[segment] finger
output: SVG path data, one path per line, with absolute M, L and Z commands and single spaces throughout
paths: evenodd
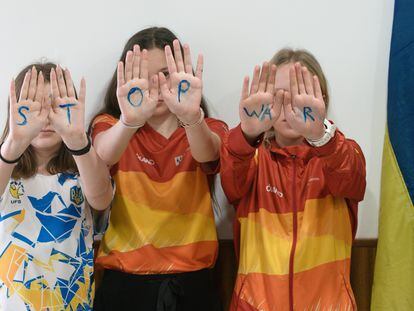
M 57 77 L 57 81 L 60 94 L 60 97 L 67 97 L 67 92 L 66 85 L 63 74 L 62 68 L 58 65 L 56 71 Z
M 305 85 L 306 93 L 313 96 L 314 94 L 313 83 L 310 72 L 309 71 L 306 67 L 303 66 L 302 69 L 302 73 L 304 80 Z
M 267 80 L 266 92 L 271 93 L 273 96 L 275 89 L 275 78 L 277 69 L 276 65 L 272 64 L 270 70 L 268 81 Z
M 168 45 L 166 45 L 165 48 L 165 54 L 168 68 L 170 75 L 173 73 L 177 72 L 177 69 L 173 54 L 172 53 L 171 47 Z
M 276 120 L 279 118 L 283 104 L 284 92 L 284 90 L 279 90 L 274 96 L 273 103 L 271 108 L 271 112 L 272 118 Z
M 124 85 L 125 83 L 124 70 L 124 66 L 122 61 L 121 60 L 118 64 L 117 69 L 117 86 L 118 88 Z
M 158 76 L 156 75 L 154 75 L 151 80 L 153 80 L 150 82 L 152 82 L 150 87 L 149 94 L 150 98 L 152 98 L 154 100 L 158 100 L 159 88 Z
M 262 66 L 261 72 L 259 80 L 259 86 L 258 88 L 259 92 L 265 92 L 266 88 L 266 85 L 268 77 L 269 68 L 269 64 L 268 62 L 264 62 Z
M 35 67 L 36 66 L 33 66 L 31 72 L 30 79 L 30 83 L 29 87 L 28 96 L 27 98 L 31 100 L 34 100 L 35 95 L 37 86 L 37 71 Z
M 146 49 L 144 49 L 142 54 L 141 65 L 141 74 L 140 78 L 148 80 L 148 53 Z
M 158 75 L 159 85 L 160 90 L 163 97 L 164 98 L 170 96 L 170 89 L 168 88 L 166 79 L 163 73 L 161 71 Z
M 290 87 L 290 91 L 293 98 L 297 95 L 299 94 L 298 83 L 297 79 L 296 72 L 294 65 L 292 65 L 289 70 Z
M 140 71 L 141 57 L 141 53 L 139 45 L 134 45 L 133 50 L 133 72 L 132 77 L 135 78 L 139 78 Z
M 247 75 L 243 80 L 243 82 L 241 98 L 243 100 L 247 99 L 249 95 L 248 86 L 249 88 L 249 78 Z
M 285 91 L 281 89 L 277 91 L 274 98 L 274 108 L 278 109 L 281 108 L 284 103 L 284 97 Z
M 322 101 L 324 101 L 323 95 L 320 84 L 318 77 L 315 74 L 313 77 L 314 90 L 315 92 L 315 97 Z
M 184 50 L 184 58 L 185 72 L 191 74 L 193 74 L 192 62 L 191 58 L 191 54 L 190 49 L 188 44 L 185 44 L 183 48 Z
M 13 78 L 10 84 L 10 96 L 9 94 L 10 101 L 10 105 L 11 107 L 16 105 L 17 103 L 17 99 L 15 85 L 15 81 Z
M 285 117 L 288 120 L 292 120 L 294 117 L 294 113 L 293 108 L 291 102 L 291 96 L 290 92 L 284 91 L 283 106 Z
M 28 95 L 28 91 L 30 83 L 31 70 L 28 70 L 25 75 L 24 80 L 22 85 L 20 94 L 19 99 L 19 101 L 26 100 Z
M 128 51 L 126 56 L 125 67 L 125 81 L 128 82 L 132 79 L 133 71 L 133 53 L 132 51 Z
M 51 124 L 53 125 L 56 115 L 56 110 L 53 105 L 52 103 L 50 110 L 49 108 L 49 112 L 48 117 L 49 119 Z
M 306 94 L 306 90 L 302 73 L 302 68 L 300 64 L 301 63 L 296 63 L 295 66 L 295 70 L 297 78 L 299 91 L 299 94 Z
M 84 77 L 82 77 L 80 84 L 79 99 L 78 101 L 80 102 L 82 106 L 84 106 L 86 101 L 86 82 Z
M 250 94 L 251 95 L 255 93 L 257 93 L 258 89 L 259 79 L 260 70 L 260 66 L 256 65 L 254 69 L 252 81 L 251 83 Z
M 184 65 L 182 53 L 179 41 L 177 39 L 173 41 L 174 53 L 175 60 L 177 67 L 178 72 L 184 72 Z
M 36 102 L 42 103 L 44 99 L 43 100 L 44 94 L 44 77 L 42 72 L 40 71 L 38 76 L 38 80 L 36 92 L 35 99 Z
M 41 119 L 45 119 L 50 115 L 51 111 L 51 106 L 50 102 L 48 102 L 44 100 L 42 104 L 42 108 L 40 114 Z
M 196 77 L 202 80 L 203 70 L 204 63 L 204 59 L 202 54 L 199 54 L 198 57 L 196 71 Z
M 67 69 L 65 69 L 64 74 L 66 82 L 67 90 L 67 95 L 70 97 L 75 97 L 76 95 L 74 87 L 73 82 L 70 71 Z
M 40 115 L 43 118 L 41 119 L 45 119 L 50 113 L 51 107 L 51 100 L 46 97 L 44 97 L 42 101 L 42 103 Z M 44 92 L 46 92 L 46 88 L 44 88 Z
M 60 97 L 60 94 L 57 80 L 56 73 L 55 69 L 53 67 L 51 70 L 50 78 L 52 98 L 52 105 L 57 97 Z

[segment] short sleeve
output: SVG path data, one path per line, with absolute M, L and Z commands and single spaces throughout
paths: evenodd
M 91 133 L 92 141 L 94 141 L 97 135 L 107 130 L 117 123 L 118 119 L 108 114 L 103 114 L 99 115 L 93 120 L 91 128 Z

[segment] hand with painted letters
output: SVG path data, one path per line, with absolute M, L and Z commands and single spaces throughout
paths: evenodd
M 87 139 L 85 131 L 85 106 L 86 86 L 84 77 L 80 82 L 79 96 L 77 97 L 70 72 L 67 68 L 63 71 L 60 66 L 57 66 L 56 70 L 52 68 L 50 76 L 52 96 L 52 108 L 50 111 L 49 117 L 51 125 L 57 133 L 61 136 L 63 141 L 68 148 L 75 150 L 81 149 L 87 145 Z
M 290 82 L 290 93 L 285 91 L 284 98 L 284 112 L 286 120 L 291 127 L 307 139 L 316 140 L 321 138 L 325 133 L 324 121 L 326 114 L 326 109 L 319 81 L 316 75 L 312 77 L 309 71 L 306 67 L 302 67 L 300 63 L 297 63 L 291 67 L 289 72 Z
M 281 111 L 284 91 L 280 89 L 275 95 L 275 86 L 276 66 L 272 65 L 270 69 L 269 63 L 265 62 L 260 70 L 260 66 L 256 66 L 254 70 L 251 86 L 249 92 L 249 78 L 248 76 L 244 78 L 241 99 L 239 106 L 239 112 L 241 123 L 241 128 L 248 141 L 253 142 L 263 133 L 270 129 L 279 116 Z
M 11 139 L 16 149 L 11 152 L 10 157 L 16 158 L 21 155 L 31 142 L 47 124 L 50 106 L 44 99 L 45 89 L 44 77 L 42 72 L 38 73 L 34 66 L 33 68 L 26 73 L 21 89 L 18 102 L 17 99 L 15 85 L 15 81 L 13 80 L 10 86 L 10 104 L 9 133 L 7 139 Z
M 143 125 L 147 120 L 151 118 L 155 111 L 158 101 L 158 78 L 156 75 L 152 77 L 152 83 L 150 88 L 148 77 L 148 65 L 147 50 L 140 51 L 140 47 L 136 44 L 132 51 L 127 52 L 125 64 L 125 69 L 123 62 L 118 62 L 117 75 L 117 97 L 121 113 L 121 118 L 124 123 L 132 126 Z
M 203 56 L 199 54 L 197 64 L 195 75 L 193 71 L 190 49 L 186 43 L 183 47 L 184 53 L 184 59 L 181 50 L 179 40 L 174 40 L 173 44 L 174 50 L 174 56 L 169 45 L 165 46 L 165 52 L 168 68 L 170 81 L 168 86 L 166 78 L 163 73 L 159 73 L 160 88 L 163 99 L 170 111 L 174 114 L 183 122 L 187 124 L 195 124 L 200 117 L 200 108 L 202 96 L 202 84 Z

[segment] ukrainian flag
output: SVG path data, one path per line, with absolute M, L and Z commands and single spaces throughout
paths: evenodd
M 378 246 L 376 260 L 371 310 L 396 310 L 409 311 L 414 310 L 414 167 L 414 0 L 395 0 L 393 29 L 390 58 L 388 90 L 387 123 L 383 154 Z

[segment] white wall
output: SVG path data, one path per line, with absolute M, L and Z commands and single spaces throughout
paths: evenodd
M 385 123 L 388 60 L 393 10 L 393 0 L 259 0 L 243 2 L 234 0 L 220 1 L 163 1 L 159 0 L 143 1 L 78 1 L 30 1 L 26 0 L 14 1 L 1 0 L 0 5 L 0 126 L 4 127 L 9 82 L 24 66 L 43 57 L 70 67 L 77 82 L 83 74 L 87 78 L 88 95 L 87 112 L 90 117 L 102 101 L 102 95 L 126 41 L 135 32 L 148 26 L 157 25 L 167 26 L 177 33 L 182 41 L 190 43 L 194 54 L 201 51 L 205 56 L 205 93 L 217 117 L 224 119 L 231 127 L 238 123 L 237 107 L 243 76 L 251 73 L 253 66 L 270 58 L 280 48 L 287 46 L 307 49 L 314 53 L 322 65 L 328 78 L 332 98 L 330 116 L 348 136 L 358 141 L 367 157 L 368 185 L 365 200 L 360 206 L 358 236 L 364 238 L 377 237 L 377 225 L 382 146 Z M 226 237 L 230 235 L 230 227 L 228 223 L 220 225 L 221 236 Z

